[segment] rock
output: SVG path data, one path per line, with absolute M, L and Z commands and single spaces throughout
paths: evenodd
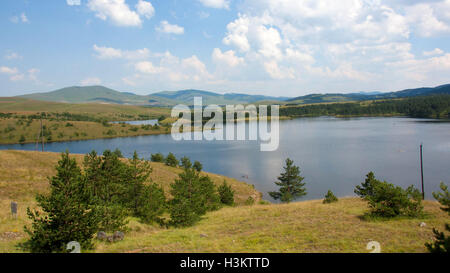
M 124 233 L 119 231 L 116 231 L 113 235 L 113 240 L 116 241 L 122 241 L 124 238 Z
M 112 236 L 107 236 L 107 240 L 109 243 L 113 243 L 114 241 L 114 237 Z
M 101 231 L 97 233 L 97 239 L 103 241 L 107 240 L 107 234 L 105 232 Z
M 425 222 L 421 222 L 419 226 L 421 227 L 425 227 L 426 225 L 426 223 Z
M 209 237 L 205 234 L 200 234 L 200 237 L 204 238 Z

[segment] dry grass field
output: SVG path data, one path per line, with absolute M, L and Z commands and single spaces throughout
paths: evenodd
M 325 205 L 320 200 L 300 202 L 288 204 L 259 204 L 260 195 L 251 185 L 218 175 L 208 174 L 216 183 L 220 183 L 225 179 L 231 184 L 236 193 L 237 206 L 224 208 L 218 211 L 208 213 L 202 220 L 193 227 L 164 229 L 156 225 L 146 225 L 130 217 L 129 230 L 124 241 L 113 243 L 96 242 L 95 252 L 291 252 L 370 252 L 366 248 L 368 241 L 379 241 L 382 252 L 426 252 L 424 244 L 433 239 L 432 228 L 443 229 L 444 224 L 450 220 L 448 215 L 440 210 L 438 202 L 424 201 L 426 216 L 420 219 L 405 218 L 386 220 L 364 220 L 362 216 L 367 210 L 366 203 L 357 198 L 342 198 L 339 202 Z M 20 252 L 16 245 L 27 239 L 22 226 L 31 224 L 26 216 L 26 207 L 35 207 L 34 197 L 36 193 L 44 193 L 48 191 L 48 177 L 54 174 L 54 167 L 60 154 L 16 151 L 0 151 L 0 252 Z M 153 170 L 152 180 L 162 185 L 166 191 L 181 170 L 158 163 L 152 163 Z M 12 219 L 10 213 L 10 201 L 17 201 L 19 205 L 18 219 Z M 255 205 L 244 205 L 250 195 L 256 200 Z M 73 155 L 81 163 L 84 155 Z M 426 222 L 426 227 L 420 227 L 420 222 Z

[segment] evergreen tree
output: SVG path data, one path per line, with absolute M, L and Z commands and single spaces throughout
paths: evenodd
M 80 168 L 78 167 L 75 159 L 71 159 L 68 152 L 65 152 L 56 166 L 57 174 L 50 179 L 50 191 L 49 195 L 37 195 L 36 200 L 41 210 L 35 210 L 27 209 L 28 216 L 32 221 L 32 228 L 25 227 L 25 232 L 29 234 L 30 238 L 23 246 L 32 252 L 50 253 L 53 252 L 64 252 L 67 244 L 72 241 L 78 241 L 83 249 L 88 249 L 92 247 L 91 241 L 93 236 L 99 229 L 100 215 L 96 206 L 83 202 L 89 198 L 89 193 L 85 190 L 84 183 Z
M 286 165 L 284 168 L 284 172 L 279 175 L 278 180 L 275 184 L 280 187 L 279 192 L 269 192 L 269 195 L 273 198 L 277 200 L 279 199 L 283 202 L 288 203 L 302 196 L 306 195 L 305 183 L 303 183 L 304 177 L 300 176 L 300 172 L 299 167 L 294 165 L 292 159 L 286 158 Z
M 355 193 L 356 194 L 362 198 L 373 195 L 375 185 L 377 185 L 381 183 L 379 180 L 375 179 L 375 176 L 373 172 L 369 172 L 366 176 L 365 182 L 362 183 L 360 187 L 359 184 L 354 191 Z
M 198 161 L 195 161 L 193 167 L 197 172 L 201 172 L 203 168 L 202 164 Z
M 165 161 L 164 156 L 160 153 L 155 153 L 157 154 L 152 154 L 151 157 L 151 161 L 154 162 L 161 162 L 161 163 Z
M 328 190 L 327 194 L 326 194 L 324 199 L 323 202 L 325 204 L 336 202 L 338 202 L 338 198 L 335 196 L 331 190 Z
M 173 153 L 169 153 L 169 154 L 165 160 L 166 165 L 168 166 L 175 167 L 179 165 L 179 161 L 178 160 Z
M 138 198 L 138 206 L 135 215 L 140 218 L 142 222 L 146 223 L 157 222 L 162 223 L 160 216 L 165 212 L 166 206 L 166 200 L 163 189 L 159 186 L 153 183 L 152 184 L 144 186 L 141 193 Z
M 218 190 L 220 198 L 221 203 L 227 205 L 232 206 L 234 203 L 234 190 L 230 187 L 232 186 L 228 185 L 226 181 L 224 180 L 223 184 L 218 188 Z
M 426 243 L 425 245 L 430 252 L 435 253 L 450 253 L 450 235 L 447 235 L 443 232 L 439 232 L 437 229 L 433 228 L 433 232 L 436 240 L 432 243 Z M 441 182 L 440 187 L 443 192 L 433 193 L 434 198 L 442 205 L 441 209 L 446 212 L 450 215 L 450 194 L 448 188 L 448 186 Z M 445 230 L 450 233 L 450 224 L 445 224 Z
M 129 160 L 129 172 L 128 185 L 129 183 L 128 192 L 127 204 L 129 208 L 130 208 L 134 215 L 136 215 L 140 204 L 139 200 L 144 188 L 145 184 L 149 179 L 152 169 L 149 162 L 140 159 L 136 151 L 134 151 L 133 158 Z
M 101 210 L 102 217 L 101 226 L 102 231 L 111 231 L 124 230 L 127 222 L 126 219 L 127 214 L 126 207 L 128 201 L 127 196 L 130 186 L 128 180 L 131 175 L 128 166 L 118 158 L 117 154 L 107 150 L 103 153 L 103 157 L 98 157 L 96 153 L 92 152 L 86 156 L 84 162 L 86 187 L 91 192 L 92 196 L 87 203 L 94 204 Z
M 200 220 L 200 217 L 208 211 L 217 209 L 219 204 L 219 198 L 216 191 L 215 186 L 209 177 L 201 177 L 199 173 L 193 169 L 184 169 L 184 172 L 180 173 L 179 176 L 171 186 L 171 193 L 173 198 L 170 202 L 170 213 L 171 219 L 170 224 L 177 226 L 190 226 Z
M 186 169 L 188 169 L 192 168 L 192 164 L 189 158 L 185 156 L 182 158 L 181 159 L 181 166 Z

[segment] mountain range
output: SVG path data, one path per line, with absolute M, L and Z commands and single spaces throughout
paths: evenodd
M 450 84 L 433 87 L 425 87 L 384 93 L 378 92 L 364 92 L 344 94 L 345 93 L 311 94 L 292 98 L 286 97 L 279 97 L 233 93 L 220 94 L 208 91 L 196 90 L 192 89 L 177 91 L 166 91 L 145 95 L 139 95 L 128 92 L 121 92 L 102 86 L 68 87 L 50 92 L 44 93 L 36 93 L 20 96 L 21 97 L 36 100 L 56 102 L 77 103 L 99 103 L 131 105 L 152 106 L 173 106 L 180 103 L 189 105 L 193 105 L 194 97 L 202 97 L 204 104 L 215 104 L 219 105 L 234 104 L 263 103 L 296 104 L 306 104 L 335 102 L 358 101 L 381 99 L 401 98 L 428 95 L 437 94 L 450 94 Z

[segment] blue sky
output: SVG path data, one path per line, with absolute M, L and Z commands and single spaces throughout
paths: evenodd
M 53 1 L 25 0 L 2 0 L 0 11 L 0 96 L 11 96 L 34 92 L 43 92 L 76 85 L 103 85 L 117 90 L 145 94 L 164 90 L 201 89 L 219 92 L 237 92 L 278 96 L 295 96 L 316 92 L 390 91 L 423 86 L 434 86 L 450 82 L 450 0 L 403 0 L 395 1 L 373 0 L 163 0 L 60 0 Z

